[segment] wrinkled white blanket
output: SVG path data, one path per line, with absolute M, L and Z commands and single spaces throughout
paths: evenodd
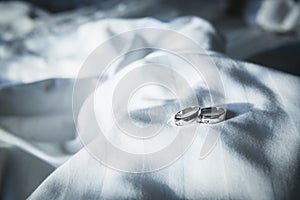
M 45 60 L 49 59 L 48 64 L 35 60 L 30 62 L 33 73 L 25 69 L 26 61 L 32 59 L 26 55 L 10 62 L 11 67 L 2 70 L 1 78 L 24 82 L 31 82 L 47 78 L 66 77 L 73 78 L 88 53 L 102 41 L 117 33 L 140 27 L 153 27 L 166 28 L 178 31 L 190 37 L 207 50 L 218 68 L 223 82 L 226 94 L 226 104 L 229 112 L 219 139 L 213 151 L 204 159 L 199 159 L 200 148 L 206 136 L 201 130 L 211 127 L 201 126 L 191 147 L 180 159 L 170 166 L 156 172 L 141 174 L 122 173 L 106 167 L 97 162 L 84 148 L 72 155 L 80 147 L 77 143 L 72 124 L 71 105 L 72 79 L 55 79 L 39 82 L 17 85 L 6 84 L 0 91 L 1 118 L 0 123 L 3 129 L 0 133 L 1 140 L 4 141 L 1 147 L 7 155 L 15 154 L 19 155 L 28 154 L 41 160 L 38 168 L 34 168 L 37 174 L 39 170 L 48 172 L 57 167 L 33 192 L 29 199 L 222 199 L 286 199 L 294 196 L 299 188 L 298 178 L 299 174 L 300 126 L 299 120 L 300 116 L 299 91 L 300 81 L 299 77 L 272 70 L 264 67 L 231 59 L 220 53 L 215 52 L 223 49 L 222 39 L 211 25 L 202 19 L 191 17 L 177 19 L 169 23 L 164 23 L 148 18 L 136 20 L 105 20 L 81 26 L 64 40 L 60 41 L 55 35 L 45 39 L 42 35 L 38 36 L 41 42 L 35 43 L 30 38 L 23 43 L 30 49 L 30 55 L 36 55 L 31 52 L 41 52 Z M 44 52 L 42 40 L 54 41 Z M 194 85 L 200 96 L 205 96 L 207 91 L 201 89 L 199 85 Z M 19 198 L 18 194 L 7 191 L 4 197 Z M 161 99 L 155 102 L 164 106 L 167 99 Z M 208 101 L 204 97 L 202 105 L 207 106 Z M 78 57 L 74 56 L 78 50 L 82 52 Z M 98 43 L 92 39 L 99 38 Z M 2 177 L 9 172 L 4 171 Z M 88 30 L 98 30 L 93 33 Z M 165 62 L 169 57 L 163 57 Z M 175 106 L 170 102 L 169 107 Z M 32 163 L 38 162 L 32 159 Z

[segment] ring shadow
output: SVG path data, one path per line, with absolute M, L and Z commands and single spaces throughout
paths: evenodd
M 247 113 L 251 111 L 253 107 L 254 107 L 252 103 L 239 102 L 237 103 L 233 103 L 225 104 L 226 110 L 226 115 L 225 120 L 229 120 L 235 118 L 239 116 Z

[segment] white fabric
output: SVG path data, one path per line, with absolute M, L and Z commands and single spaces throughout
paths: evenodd
M 62 34 L 63 41 L 55 36 L 36 36 L 35 40 L 28 38 L 21 43 L 32 52 L 39 53 L 43 56 L 30 53 L 23 54 L 13 60 L 6 56 L 7 66 L 1 66 L 1 78 L 23 82 L 31 82 L 47 78 L 62 77 L 73 77 L 84 59 L 100 42 L 117 33 L 134 28 L 149 27 L 169 28 L 184 33 L 210 51 L 211 57 L 218 67 L 225 87 L 227 107 L 231 113 L 225 123 L 220 139 L 211 153 L 204 160 L 198 160 L 200 148 L 206 136 L 200 131 L 210 127 L 202 126 L 191 148 L 174 164 L 157 172 L 142 174 L 128 174 L 115 171 L 102 165 L 90 156 L 84 148 L 74 155 L 72 151 L 77 148 L 73 127 L 66 126 L 72 119 L 68 97 L 71 93 L 73 80 L 50 80 L 29 84 L 13 86 L 5 86 L 1 91 L 1 122 L 4 129 L 0 132 L 4 157 L 0 157 L 5 160 L 11 154 L 21 156 L 25 154 L 30 157 L 25 161 L 34 163 L 33 171 L 27 172 L 33 176 L 40 170 L 49 173 L 58 166 L 56 170 L 47 177 L 31 195 L 29 199 L 202 199 L 287 199 L 295 195 L 299 170 L 300 129 L 299 118 L 300 107 L 298 90 L 300 83 L 299 77 L 294 76 L 256 65 L 233 60 L 222 54 L 211 52 L 223 49 L 222 40 L 210 24 L 201 19 L 193 17 L 178 18 L 170 23 L 163 23 L 150 18 L 135 20 L 124 20 L 110 19 L 80 26 L 75 32 Z M 65 113 L 66 108 L 66 123 L 52 127 L 56 120 Z M 207 103 L 206 91 L 195 85 L 195 89 L 203 96 L 203 106 Z M 5 198 L 19 198 L 18 194 L 7 192 Z M 98 38 L 97 43 L 89 43 L 85 39 Z M 165 106 L 165 98 L 155 102 Z M 43 49 L 45 40 L 49 42 L 48 49 Z M 24 67 L 29 59 L 30 67 L 25 70 Z M 40 120 L 41 113 L 47 117 Z M 163 57 L 164 61 L 169 62 L 168 57 Z M 22 106 L 17 102 L 22 98 Z M 28 116 L 37 117 L 31 120 Z M 20 127 L 15 127 L 16 121 Z M 170 102 L 169 107 L 175 106 Z M 100 31 L 90 32 L 95 29 Z
M 183 157 L 171 166 L 157 172 L 145 174 L 128 174 L 115 171 L 105 167 L 95 160 L 83 149 L 55 171 L 32 195 L 32 199 L 46 198 L 54 199 L 61 198 L 68 199 L 105 198 L 103 199 L 151 198 L 158 199 L 175 198 L 197 199 L 201 198 L 226 199 L 271 199 L 276 198 L 283 199 L 291 197 L 297 177 L 299 164 L 298 160 L 300 139 L 299 130 L 299 111 L 298 96 L 294 92 L 299 84 L 299 78 L 267 69 L 256 65 L 234 61 L 222 55 L 215 54 L 211 56 L 219 67 L 224 82 L 227 98 L 228 109 L 235 113 L 233 117 L 225 121 L 225 126 L 221 133 L 221 137 L 212 153 L 202 160 L 198 160 L 200 148 L 206 136 L 200 133 L 206 129 L 201 127 L 196 139 L 192 146 Z
M 259 25 L 266 30 L 272 32 L 277 32 L 282 33 L 292 31 L 299 29 L 300 21 L 300 4 L 298 0 L 298 2 L 293 0 L 273 0 L 275 1 L 264 0 L 262 4 L 258 11 L 256 19 L 257 24 Z
M 46 198 L 55 199 L 59 198 L 70 199 L 102 198 L 107 199 L 153 198 L 158 199 L 175 198 L 197 199 L 201 198 L 244 199 L 269 199 L 276 198 L 283 199 L 291 197 L 297 176 L 299 164 L 298 160 L 300 139 L 299 130 L 299 106 L 298 102 L 299 96 L 296 92 L 300 82 L 299 78 L 286 74 L 270 70 L 263 67 L 232 60 L 223 55 L 211 53 L 212 58 L 218 67 L 223 80 L 226 93 L 226 101 L 229 111 L 233 112 L 234 116 L 226 121 L 221 137 L 212 153 L 202 161 L 198 159 L 200 148 L 205 137 L 200 130 L 193 145 L 183 157 L 171 166 L 157 172 L 146 174 L 128 174 L 115 171 L 103 166 L 96 161 L 83 149 L 79 152 L 47 178 L 32 195 L 32 199 Z M 190 26 L 197 30 L 195 24 L 191 23 Z M 208 103 L 204 96 L 202 104 Z M 199 88 L 200 95 L 206 93 Z M 160 100 L 162 104 L 165 99 Z M 199 35 L 204 32 L 199 31 Z

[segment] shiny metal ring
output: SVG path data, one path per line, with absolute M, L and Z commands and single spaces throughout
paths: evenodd
M 210 124 L 215 124 L 225 120 L 226 113 L 226 109 L 219 107 L 208 107 L 206 108 L 202 108 L 198 117 L 198 121 L 199 123 Z
M 200 107 L 198 106 L 191 106 L 193 107 L 188 107 L 176 113 L 174 118 L 176 126 L 182 126 L 190 123 L 196 120 L 198 117 L 200 113 Z

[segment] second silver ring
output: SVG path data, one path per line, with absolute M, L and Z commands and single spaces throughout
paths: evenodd
M 198 117 L 198 121 L 199 123 L 210 124 L 215 124 L 221 122 L 225 120 L 226 113 L 226 109 L 219 107 L 206 107 L 201 109 L 201 112 Z

